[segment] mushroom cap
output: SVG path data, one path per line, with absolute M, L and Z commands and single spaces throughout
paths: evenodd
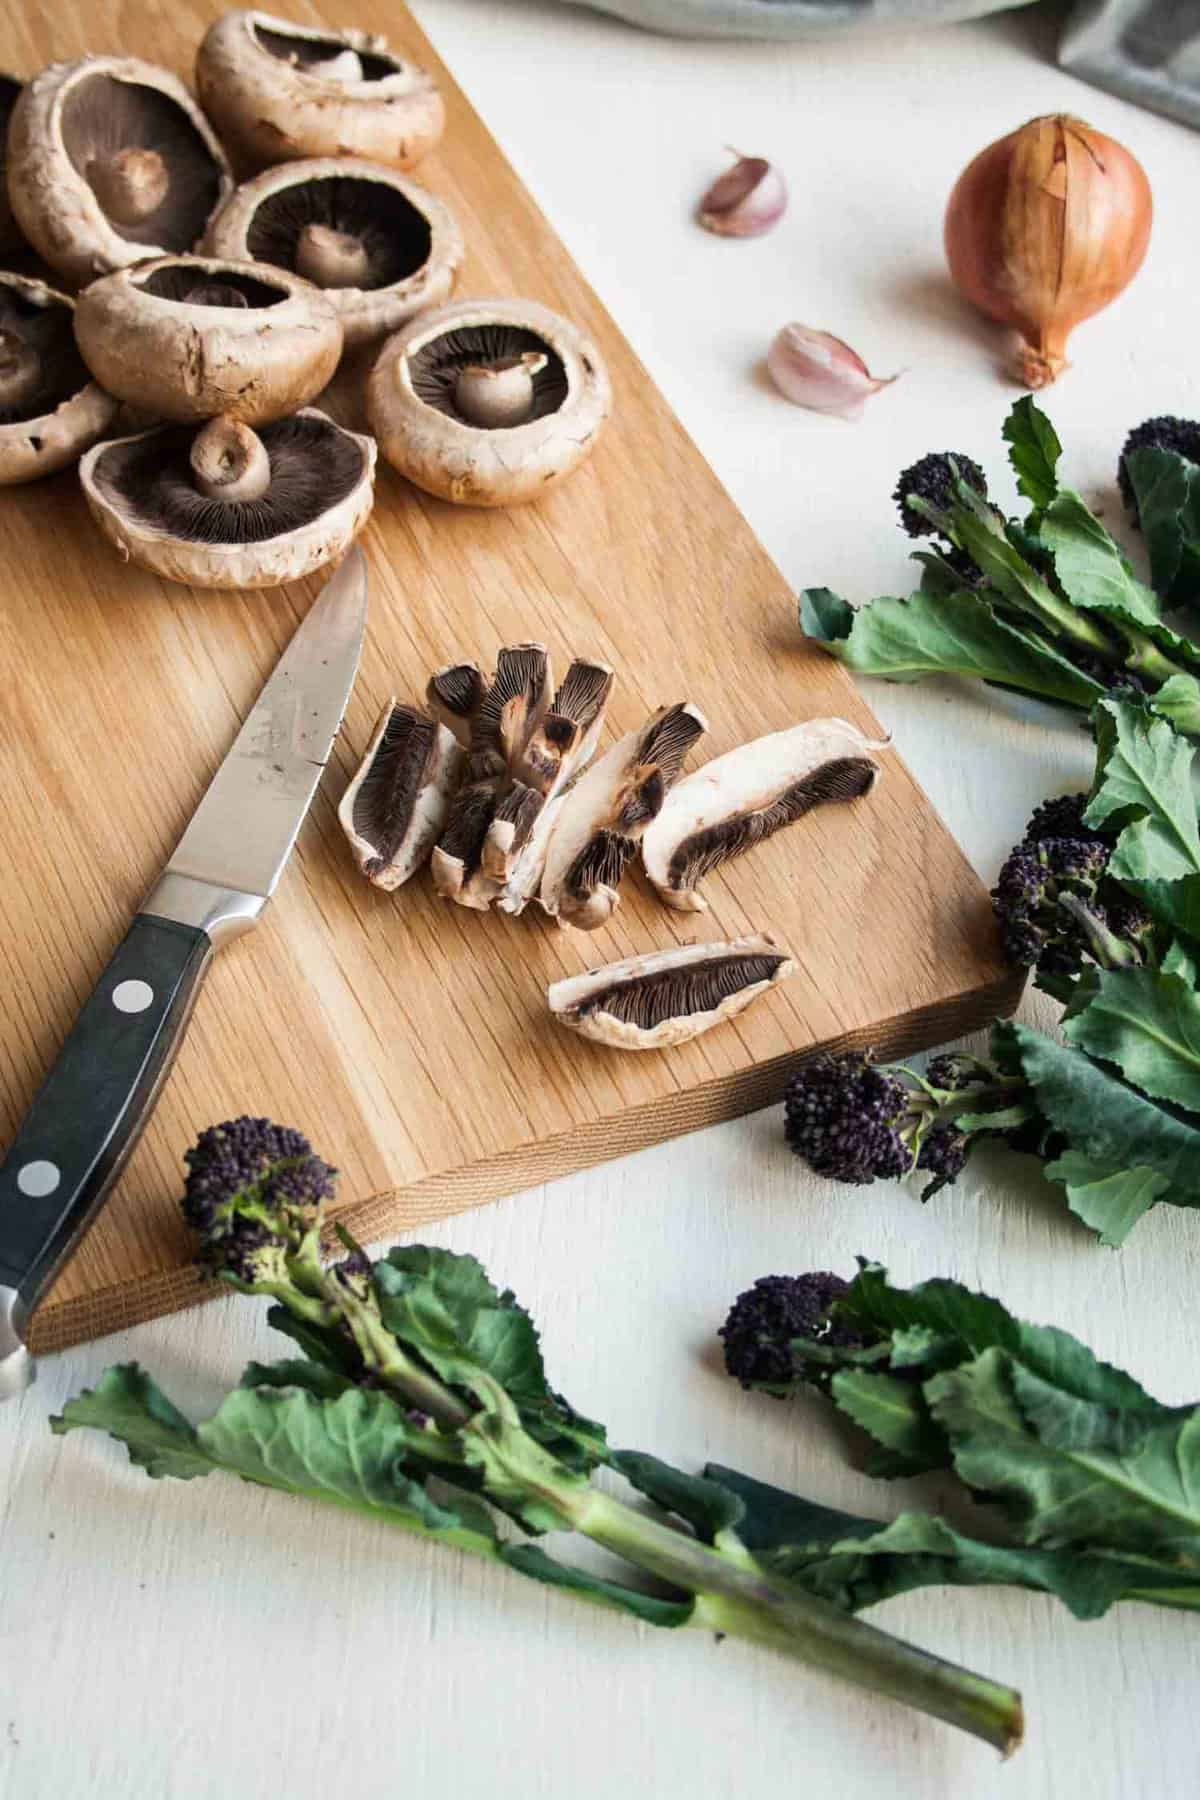
M 440 139 L 444 125 L 444 102 L 428 72 L 389 53 L 384 39 L 357 31 L 335 32 L 304 26 L 254 10 L 228 11 L 208 29 L 196 55 L 196 85 L 207 114 L 236 155 L 253 168 L 312 157 L 358 157 L 404 169 L 415 165 Z M 346 80 L 321 69 L 347 50 L 356 54 L 362 79 Z
M 227 503 L 204 501 L 192 485 L 188 457 L 194 431 L 173 425 L 96 446 L 80 463 L 80 479 L 92 515 L 121 556 L 171 579 L 199 587 L 244 589 L 273 586 L 302 577 L 337 557 L 360 531 L 372 509 L 375 454 L 374 440 L 343 429 L 315 408 L 263 427 L 261 437 L 271 462 L 272 486 L 265 500 Z
M 42 363 L 41 379 L 35 392 L 22 404 L 6 407 L 0 402 L 0 486 L 32 481 L 71 464 L 108 429 L 117 410 L 117 402 L 92 380 L 78 353 L 72 329 L 73 301 L 40 281 L 0 271 L 0 330 L 35 349 Z
M 75 319 L 76 338 L 88 367 L 109 391 L 138 408 L 167 420 L 193 421 L 225 414 L 252 425 L 283 417 L 316 396 L 334 374 L 342 349 L 342 327 L 326 295 L 296 275 L 274 267 L 193 256 L 169 256 L 116 271 L 92 284 L 78 298 Z M 243 303 L 219 304 L 224 289 Z M 205 288 L 218 303 L 192 296 Z
M 191 249 L 232 187 L 227 158 L 206 119 L 182 83 L 168 71 L 132 57 L 90 56 L 44 69 L 24 89 L 14 106 L 8 134 L 9 193 L 16 221 L 34 249 L 69 281 L 82 286 L 98 275 L 151 256 Z M 108 216 L 85 172 L 91 162 L 130 148 L 156 151 L 167 165 L 171 180 L 164 198 L 138 222 L 120 224 Z
M 323 289 L 340 317 L 348 349 L 374 342 L 393 332 L 418 312 L 443 303 L 451 292 L 464 255 L 463 239 L 450 211 L 439 199 L 387 166 L 338 156 L 280 164 L 238 187 L 210 225 L 206 246 L 213 256 L 261 262 L 295 272 L 300 234 L 310 225 L 325 226 L 360 238 L 369 263 L 369 277 L 358 285 Z
M 553 311 L 531 301 L 472 299 L 420 314 L 384 345 L 368 382 L 368 412 L 383 455 L 410 481 L 434 495 L 456 503 L 497 507 L 535 499 L 570 472 L 589 454 L 611 407 L 611 389 L 602 357 L 592 341 Z M 490 428 L 466 422 L 457 412 L 454 398 L 458 373 L 466 367 L 528 353 L 545 354 L 547 364 L 533 375 L 533 413 L 523 424 Z
M 16 77 L 0 71 L 0 252 L 6 253 L 19 249 L 24 242 L 13 215 L 8 197 L 6 176 L 7 160 L 6 139 L 11 114 L 24 84 Z
M 551 984 L 547 996 L 550 1009 L 559 1022 L 600 1043 L 624 1050 L 664 1049 L 692 1039 L 742 1011 L 763 993 L 795 972 L 796 963 L 768 934 L 718 942 L 699 943 L 628 958 Z

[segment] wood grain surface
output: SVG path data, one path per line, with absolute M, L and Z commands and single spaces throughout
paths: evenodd
M 694 921 L 669 914 L 634 877 L 610 928 L 586 938 L 538 917 L 481 917 L 437 902 L 425 877 L 389 897 L 361 882 L 336 824 L 335 806 L 386 695 L 418 697 L 430 668 L 459 655 L 487 661 L 506 640 L 544 638 L 560 667 L 575 652 L 610 660 L 619 672 L 609 726 L 625 731 L 662 701 L 694 699 L 711 720 L 707 754 L 805 717 L 837 712 L 872 730 L 871 716 L 842 670 L 800 642 L 791 593 L 408 14 L 382 0 L 332 0 L 321 17 L 378 31 L 438 72 L 449 102 L 446 141 L 419 174 L 454 210 L 469 246 L 460 294 L 525 294 L 558 308 L 594 334 L 612 368 L 616 414 L 592 461 L 537 507 L 478 513 L 425 500 L 385 469 L 365 541 L 373 593 L 367 648 L 342 739 L 265 924 L 218 958 L 172 1078 L 110 1205 L 34 1320 L 34 1348 L 49 1350 L 200 1298 L 177 1208 L 181 1153 L 203 1125 L 244 1110 L 299 1124 L 341 1165 L 343 1215 L 364 1235 L 423 1221 L 761 1105 L 779 1094 L 790 1057 L 819 1045 L 879 1043 L 889 1054 L 952 1038 L 1012 1005 L 1017 991 L 994 951 L 985 891 L 897 755 L 885 754 L 886 777 L 859 808 L 827 808 L 710 881 L 711 911 Z M 69 1025 L 321 580 L 250 597 L 195 593 L 122 566 L 93 531 L 71 474 L 0 498 L 1 837 L 8 862 L 0 903 L 7 967 L 0 999 L 0 1134 L 10 1136 Z M 545 1015 L 545 983 L 598 962 L 697 936 L 717 938 L 771 928 L 796 955 L 798 976 L 728 1027 L 663 1056 L 621 1056 L 557 1030 Z M 104 1 L 76 13 L 10 9 L 0 22 L 0 67 L 29 69 L 85 50 L 129 48 L 182 71 L 216 5 Z

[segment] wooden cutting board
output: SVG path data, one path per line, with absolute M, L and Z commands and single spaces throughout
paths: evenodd
M 340 1170 L 343 1216 L 369 1240 L 778 1100 L 797 1052 L 874 1043 L 890 1056 L 947 1040 L 1012 1007 L 1020 984 L 997 957 L 985 892 L 896 753 L 866 802 L 821 811 L 707 882 L 712 911 L 694 919 L 664 910 L 634 874 L 610 928 L 587 938 L 540 917 L 477 916 L 437 901 L 425 876 L 389 898 L 356 875 L 334 809 L 387 694 L 418 698 L 430 669 L 460 655 L 486 662 L 504 641 L 544 638 L 561 668 L 573 652 L 609 660 L 619 672 L 609 730 L 626 731 L 662 701 L 694 699 L 711 720 L 707 754 L 810 716 L 835 713 L 879 731 L 846 673 L 800 639 L 792 595 L 416 25 L 393 0 L 330 0 L 323 21 L 377 30 L 437 73 L 449 103 L 445 144 L 417 173 L 457 214 L 469 251 L 458 293 L 531 296 L 566 313 L 599 341 L 614 377 L 615 415 L 591 462 L 536 506 L 493 514 L 429 501 L 384 468 L 365 542 L 373 588 L 367 645 L 344 733 L 265 924 L 218 957 L 160 1105 L 107 1209 L 33 1321 L 34 1348 L 46 1351 L 200 1299 L 178 1210 L 182 1153 L 203 1126 L 244 1111 L 300 1126 Z M 0 496 L 0 833 L 6 872 L 0 884 L 0 1140 L 10 1137 L 69 1026 L 322 579 L 247 597 L 192 592 L 123 566 L 92 529 L 72 473 Z M 795 953 L 799 974 L 732 1024 L 670 1053 L 636 1056 L 603 1049 L 552 1026 L 543 1001 L 547 981 L 638 950 L 771 928 Z M 217 0 L 170 8 L 144 0 L 98 0 L 86 8 L 9 8 L 0 21 L 0 67 L 24 73 L 86 51 L 132 51 L 185 73 Z M 290 16 L 316 24 L 317 10 L 298 4 Z

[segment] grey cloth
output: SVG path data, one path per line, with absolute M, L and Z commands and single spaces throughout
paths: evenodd
M 1081 0 L 1069 18 L 1060 44 L 1059 61 L 1065 69 L 1132 101 L 1200 127 L 1200 0 Z
M 580 0 L 649 30 L 681 36 L 713 36 L 789 40 L 834 36 L 875 26 L 930 25 L 970 19 L 1029 3 L 1033 0 Z

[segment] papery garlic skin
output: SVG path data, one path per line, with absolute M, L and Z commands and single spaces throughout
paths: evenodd
M 717 178 L 704 195 L 698 213 L 699 222 L 713 234 L 734 237 L 754 237 L 769 231 L 781 218 L 787 206 L 787 186 L 780 171 L 765 159 L 731 152 L 737 159 L 733 167 Z
M 1069 115 L 1051 115 L 1035 119 L 984 149 L 966 168 L 951 193 L 945 220 L 945 245 L 951 276 L 962 293 L 985 314 L 1016 329 L 1021 340 L 1013 373 L 1023 386 L 1039 390 L 1067 368 L 1066 344 L 1073 327 L 1107 306 L 1133 280 L 1146 254 L 1153 218 L 1149 180 L 1137 159 L 1119 143 Z
M 847 343 L 831 334 L 794 323 L 784 326 L 774 339 L 767 356 L 767 368 L 776 386 L 789 401 L 813 411 L 850 420 L 860 418 L 866 399 L 898 378 L 874 378 L 863 360 Z

